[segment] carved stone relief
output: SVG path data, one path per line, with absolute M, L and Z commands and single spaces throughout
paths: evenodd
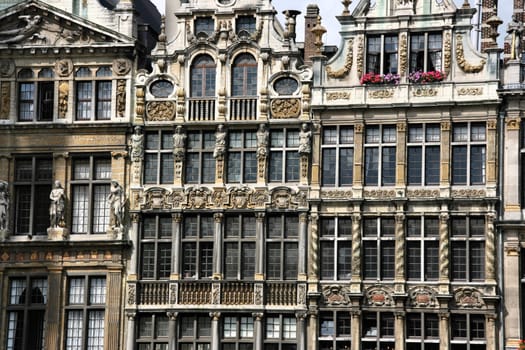
M 337 70 L 333 70 L 331 66 L 326 66 L 326 70 L 328 77 L 333 78 L 339 79 L 345 77 L 350 71 L 352 67 L 353 61 L 353 46 L 354 42 L 353 38 L 350 38 L 347 43 L 347 53 L 344 66 L 341 68 Z
M 11 59 L 4 59 L 0 60 L 0 77 L 4 77 L 7 78 L 12 76 L 15 71 L 15 64 L 13 60 Z
M 170 121 L 174 120 L 175 116 L 175 103 L 168 101 L 155 101 L 148 103 L 146 109 L 148 120 L 153 121 Z M 138 106 L 138 101 L 137 104 Z
M 117 107 L 117 113 L 118 117 L 123 118 L 125 114 L 126 106 L 126 81 L 124 80 L 118 80 L 117 83 L 117 87 L 116 98 L 117 104 L 116 109 Z
M 166 200 L 169 193 L 169 191 L 165 189 L 161 188 L 155 188 L 148 190 L 145 194 L 145 204 L 141 205 L 141 209 L 169 209 L 170 207 Z
M 394 96 L 394 90 L 392 89 L 383 89 L 379 90 L 369 90 L 368 93 L 368 97 L 372 99 L 379 99 L 390 98 Z
M 460 69 L 466 73 L 476 73 L 481 71 L 484 67 L 487 60 L 483 59 L 477 64 L 473 64 L 467 61 L 464 54 L 463 41 L 463 37 L 461 34 L 457 34 L 456 39 L 456 53 L 457 63 Z
M 458 288 L 454 293 L 454 300 L 457 307 L 464 308 L 481 308 L 485 306 L 485 303 L 482 298 L 482 294 L 476 289 L 470 287 Z
M 121 76 L 126 74 L 130 71 L 131 67 L 131 63 L 128 59 L 120 58 L 121 59 L 116 59 L 113 63 L 113 70 L 117 75 Z
M 325 305 L 336 306 L 342 305 L 346 305 L 350 304 L 350 300 L 348 294 L 351 292 L 348 289 L 339 285 L 332 285 L 328 286 L 324 286 L 322 292 L 323 298 Z
M 408 52 L 407 37 L 405 33 L 403 33 L 402 35 L 401 33 L 400 44 L 400 72 L 406 72 L 408 59 Z
M 351 98 L 351 93 L 349 92 L 327 92 L 325 96 L 327 101 L 343 100 L 347 100 Z
M 56 72 L 59 77 L 69 77 L 73 70 L 73 63 L 71 59 L 62 59 L 57 61 L 56 60 L 55 68 Z
M 365 297 L 365 304 L 372 306 L 393 306 L 394 302 L 390 292 L 386 287 L 380 286 L 374 286 L 369 288 L 366 292 Z
M 468 88 L 461 88 L 457 89 L 457 92 L 458 96 L 467 96 L 465 95 L 471 96 L 482 95 L 483 93 L 483 88 L 479 87 L 472 87 Z
M 0 115 L 0 119 L 9 119 L 10 109 L 10 83 L 8 82 L 2 82 L 1 85 Z
M 436 296 L 437 295 L 436 291 L 431 288 L 424 286 L 420 286 L 410 289 L 408 295 L 409 293 L 408 307 L 435 307 L 439 305 Z
M 69 83 L 66 81 L 62 81 L 59 85 L 59 99 L 58 97 L 59 103 L 58 102 L 59 107 L 59 118 L 65 118 L 68 110 L 69 88 Z
M 272 118 L 295 118 L 299 116 L 301 111 L 301 106 L 300 99 L 295 98 L 291 99 L 273 99 L 270 104 Z

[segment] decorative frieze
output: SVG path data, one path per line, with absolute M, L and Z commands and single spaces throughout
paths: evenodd
M 438 89 L 434 88 L 424 87 L 417 87 L 413 89 L 412 92 L 413 97 L 434 97 L 438 95 Z
M 487 195 L 486 194 L 485 190 L 481 189 L 455 189 L 457 190 L 452 190 L 451 195 L 451 197 L 456 198 L 483 198 Z
M 376 199 L 391 199 L 396 197 L 396 195 L 395 190 L 366 190 L 363 192 L 365 198 Z
M 483 94 L 483 88 L 479 87 L 465 87 L 461 88 L 458 88 L 457 91 L 458 96 L 478 96 Z
M 148 102 L 146 109 L 147 117 L 149 121 L 170 121 L 174 120 L 175 116 L 175 103 L 170 101 L 154 101 L 152 102 Z M 137 103 L 138 106 L 138 100 Z
M 417 189 L 413 190 L 408 190 L 406 191 L 407 195 L 407 197 L 412 198 L 435 198 L 439 197 L 439 190 L 435 189 L 436 190 L 424 189 Z
M 324 199 L 348 199 L 353 197 L 353 191 L 351 190 L 325 190 L 321 191 L 321 197 Z
M 329 101 L 343 100 L 347 100 L 351 98 L 351 93 L 349 92 L 338 91 L 334 92 L 327 92 L 325 96 L 326 100 Z
M 300 99 L 296 98 L 289 98 L 287 99 L 282 98 L 278 99 L 272 99 L 270 105 L 270 109 L 272 118 L 277 118 L 281 119 L 286 118 L 296 118 L 300 115 L 301 109 L 301 103 Z
M 392 98 L 394 95 L 394 90 L 392 89 L 382 89 L 378 90 L 369 90 L 368 93 L 368 97 L 372 99 L 381 99 Z

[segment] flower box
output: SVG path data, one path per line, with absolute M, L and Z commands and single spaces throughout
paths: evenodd
M 410 73 L 408 77 L 408 81 L 412 83 L 426 84 L 427 83 L 440 82 L 444 80 L 446 78 L 446 74 L 444 72 L 437 70 L 439 71 L 432 71 L 426 72 L 418 71 Z
M 395 85 L 399 84 L 400 77 L 398 74 L 394 74 L 390 73 L 384 75 L 380 74 L 376 74 L 372 72 L 373 73 L 367 73 L 363 74 L 360 81 L 361 85 L 365 85 L 367 84 L 374 85 L 386 84 Z

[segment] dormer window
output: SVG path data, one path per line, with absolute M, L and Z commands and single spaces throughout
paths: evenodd
M 215 29 L 214 20 L 213 18 L 208 16 L 209 17 L 200 17 L 195 19 L 194 24 L 195 36 L 204 35 L 208 37 L 212 35 Z
M 239 16 L 236 20 L 236 32 L 239 36 L 243 32 L 250 34 L 254 33 L 256 30 L 256 21 L 254 17 L 246 15 L 247 16 Z
M 367 38 L 366 70 L 368 73 L 385 74 L 389 73 L 394 74 L 398 74 L 398 35 L 392 36 L 372 36 Z
M 412 34 L 410 38 L 410 72 L 414 72 L 421 71 L 425 72 L 442 70 L 442 33 L 418 33 L 416 34 Z

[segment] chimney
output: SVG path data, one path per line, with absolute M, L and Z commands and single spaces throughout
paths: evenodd
M 305 18 L 305 22 L 304 31 L 305 29 L 304 38 L 304 64 L 311 66 L 312 62 L 311 57 L 316 55 L 315 36 L 311 29 L 315 26 L 317 22 L 317 18 L 320 12 L 319 7 L 313 4 L 307 6 Z
M 481 52 L 483 52 L 488 48 L 492 46 L 491 29 L 490 25 L 488 25 L 487 20 L 497 13 L 497 8 L 498 0 L 482 0 L 481 17 Z

